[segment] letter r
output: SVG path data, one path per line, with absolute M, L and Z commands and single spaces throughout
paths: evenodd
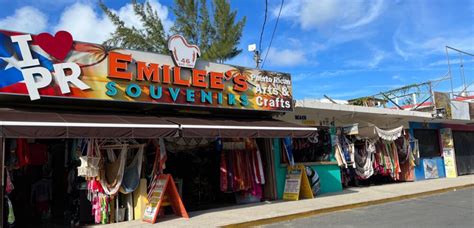
M 73 84 L 77 87 L 82 90 L 89 89 L 90 87 L 82 81 L 79 78 L 81 71 L 80 67 L 75 63 L 71 63 L 70 62 L 66 63 L 62 63 L 56 64 L 53 65 L 58 84 L 62 93 L 65 94 L 70 93 L 69 83 Z M 68 69 L 66 68 L 71 69 L 71 74 L 67 76 L 65 74 L 64 69 Z

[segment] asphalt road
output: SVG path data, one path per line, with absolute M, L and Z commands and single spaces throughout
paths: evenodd
M 426 227 L 432 228 L 436 227 L 443 228 L 474 227 L 474 187 L 432 196 L 401 201 L 337 212 L 283 222 L 264 226 L 265 227 L 321 227 L 325 228 L 332 227 L 342 227 L 346 228 L 353 227 L 373 228 L 396 227 Z

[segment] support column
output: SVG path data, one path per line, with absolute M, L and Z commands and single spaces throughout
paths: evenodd
M 0 175 L 1 179 L 0 198 L 0 226 L 3 227 L 4 223 L 4 198 L 4 190 L 5 182 L 4 173 L 5 169 L 4 165 L 5 153 L 5 140 L 0 134 L 0 164 L 1 168 Z

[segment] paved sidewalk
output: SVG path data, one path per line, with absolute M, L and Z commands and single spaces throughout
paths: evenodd
M 190 220 L 179 218 L 168 218 L 152 225 L 141 221 L 134 221 L 102 226 L 99 227 L 152 227 L 217 227 L 222 226 L 239 227 L 243 227 L 282 221 L 309 216 L 317 214 L 357 207 L 383 203 L 448 191 L 469 186 L 474 186 L 474 175 L 470 175 L 451 179 L 446 178 L 413 182 L 390 184 L 369 187 L 351 188 L 342 192 L 318 196 L 314 199 L 295 201 L 290 202 L 286 201 L 277 201 L 231 207 L 190 213 Z

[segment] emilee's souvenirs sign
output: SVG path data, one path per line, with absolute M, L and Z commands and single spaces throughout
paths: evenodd
M 108 48 L 101 45 L 74 41 L 70 33 L 63 31 L 57 32 L 54 36 L 47 33 L 35 35 L 0 30 L 0 94 L 12 94 L 29 96 L 32 102 L 46 97 L 88 99 L 114 101 L 182 105 L 221 108 L 256 110 L 291 111 L 293 107 L 292 100 L 292 87 L 290 74 L 264 71 L 203 61 L 199 61 L 200 50 L 197 46 L 189 44 L 182 36 L 176 35 L 170 37 L 168 44 L 170 56 L 131 50 Z

